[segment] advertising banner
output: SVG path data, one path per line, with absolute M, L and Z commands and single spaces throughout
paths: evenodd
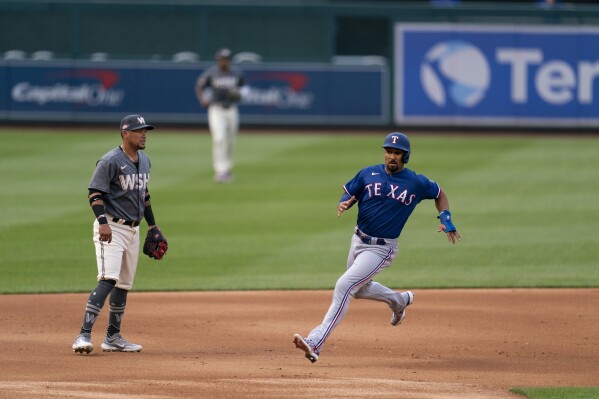
M 22 62 L 0 63 L 0 119 L 20 121 L 77 121 L 100 122 L 117 120 L 125 114 L 140 113 L 157 123 L 164 122 L 183 123 L 207 121 L 206 110 L 198 104 L 194 89 L 197 78 L 210 64 L 199 63 L 189 64 L 137 62 L 52 62 Z M 239 107 L 243 123 L 268 124 L 336 124 L 377 125 L 390 123 L 389 106 L 388 73 L 385 65 L 362 65 L 358 66 L 297 64 L 281 65 L 241 65 L 249 90 Z
M 462 125 L 552 127 L 599 127 L 599 28 L 585 27 L 537 27 L 449 24 L 399 24 L 395 25 L 394 119 L 397 124 L 458 126 Z

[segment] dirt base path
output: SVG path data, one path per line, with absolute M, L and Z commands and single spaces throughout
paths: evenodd
M 144 293 L 131 292 L 123 325 L 123 336 L 145 347 L 142 353 L 103 353 L 100 346 L 108 315 L 107 306 L 96 323 L 93 339 L 95 351 L 89 355 L 73 354 L 71 345 L 80 327 L 88 294 L 44 295 L 0 295 L 0 398 L 236 398 L 336 398 L 493 399 L 520 397 L 509 393 L 509 388 L 516 386 L 599 386 L 599 289 L 503 290 L 415 290 L 415 303 L 409 308 L 402 326 L 389 326 L 390 311 L 383 303 L 353 299 L 346 317 L 328 341 L 317 363 L 311 364 L 292 343 L 292 333 L 307 334 L 322 318 L 330 303 L 331 291 Z

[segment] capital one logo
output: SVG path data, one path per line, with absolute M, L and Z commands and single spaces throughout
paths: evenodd
M 421 65 L 420 72 L 421 83 L 429 99 L 439 107 L 447 107 L 449 97 L 453 103 L 462 107 L 471 108 L 480 102 L 484 97 L 490 84 L 491 75 L 489 65 L 483 53 L 476 47 L 464 41 L 456 41 L 439 42 L 427 52 Z

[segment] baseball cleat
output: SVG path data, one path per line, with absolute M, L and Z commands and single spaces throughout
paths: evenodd
M 224 172 L 222 173 L 217 173 L 214 177 L 215 182 L 220 183 L 229 183 L 233 181 L 233 175 L 229 172 Z
M 85 354 L 90 354 L 93 350 L 93 345 L 91 341 L 91 334 L 80 334 L 74 342 L 72 346 L 72 350 L 76 353 Z
M 414 294 L 410 291 L 405 291 L 408 295 L 408 302 L 404 308 L 401 311 L 397 312 L 393 311 L 392 317 L 390 322 L 392 326 L 396 326 L 401 323 L 401 322 L 405 317 L 405 313 L 407 306 L 411 305 L 413 302 L 414 298 Z
M 131 343 L 125 339 L 119 334 L 116 334 L 111 337 L 106 336 L 101 346 L 103 351 L 112 352 L 118 351 L 119 352 L 142 352 L 142 346 L 137 344 Z
M 296 347 L 297 348 L 304 351 L 305 353 L 305 357 L 313 363 L 317 361 L 319 356 L 318 355 L 308 343 L 298 334 L 294 334 L 294 341 L 293 341 Z

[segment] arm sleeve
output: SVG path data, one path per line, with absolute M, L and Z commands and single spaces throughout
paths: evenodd
M 198 78 L 196 82 L 196 88 L 200 90 L 202 90 L 206 88 L 209 84 L 209 76 L 208 71 L 203 72 Z
M 152 210 L 151 205 L 144 208 L 144 217 L 149 227 L 150 226 L 156 225 L 155 218 Z
M 341 197 L 339 201 L 339 203 L 349 200 L 351 197 L 348 193 L 345 186 L 343 186 L 344 192 Z
M 361 172 L 358 172 L 355 177 L 348 182 L 342 186 L 344 191 L 339 201 L 340 202 L 347 201 L 354 195 L 358 201 L 363 189 L 363 185 L 361 176 Z
M 110 163 L 105 160 L 100 160 L 97 164 L 89 185 L 89 189 L 97 190 L 103 193 L 110 193 L 111 170 Z
M 423 195 L 423 199 L 435 199 L 439 197 L 441 190 L 440 186 L 434 180 L 430 179 L 423 175 L 419 175 L 419 180 L 421 183 Z

